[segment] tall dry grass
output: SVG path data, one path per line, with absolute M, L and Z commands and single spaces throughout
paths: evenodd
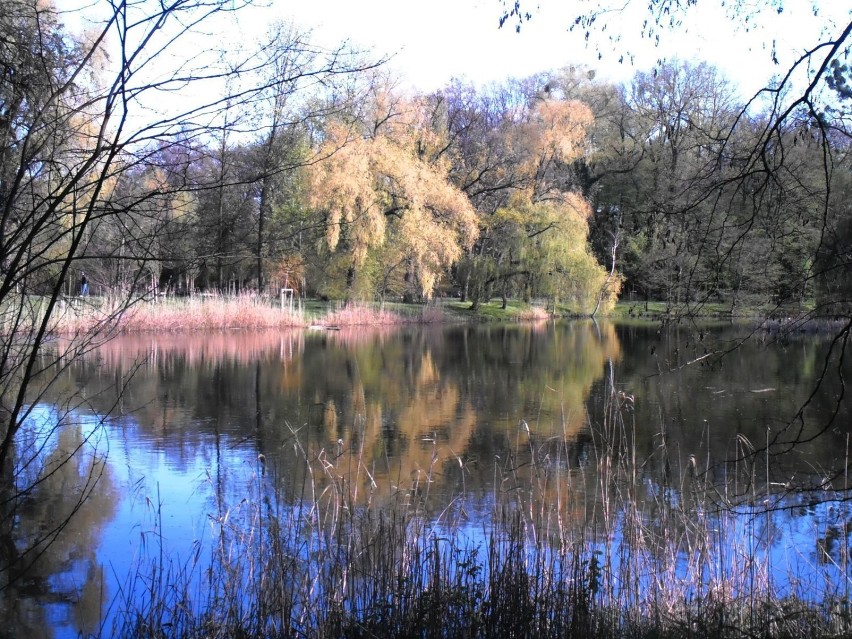
M 259 459 L 250 483 L 251 492 L 232 504 L 221 501 L 211 519 L 215 534 L 209 555 L 199 550 L 183 562 L 169 561 L 160 546 L 151 549 L 151 560 L 127 580 L 106 637 L 437 637 L 779 637 L 840 637 L 852 634 L 848 586 L 831 577 L 839 566 L 848 583 L 849 567 L 816 563 L 807 581 L 792 573 L 781 587 L 772 557 L 771 513 L 763 509 L 764 494 L 742 503 L 726 502 L 724 488 L 709 482 L 692 459 L 679 471 L 662 426 L 652 459 L 637 459 L 632 422 L 632 398 L 613 389 L 599 424 L 592 424 L 593 444 L 585 461 L 579 463 L 565 440 L 539 439 L 522 421 L 513 448 L 494 462 L 494 483 L 487 521 L 469 518 L 467 497 L 462 490 L 437 516 L 429 516 L 433 473 L 451 471 L 433 466 L 420 477 L 394 481 L 395 503 L 378 509 L 369 497 L 378 487 L 359 449 L 303 450 L 295 430 L 288 444 L 302 452 L 303 494 L 282 495 L 276 469 Z M 754 480 L 752 468 L 733 469 L 731 481 Z M 463 478 L 464 460 L 457 470 Z
M 192 331 L 205 330 L 282 328 L 314 326 L 329 328 L 360 326 L 393 326 L 407 324 L 442 323 L 446 317 L 439 306 L 425 306 L 416 313 L 396 312 L 379 305 L 352 303 L 337 307 L 318 318 L 310 318 L 301 307 L 293 310 L 283 309 L 262 298 L 253 295 L 231 296 L 211 296 L 186 298 L 164 298 L 156 300 L 130 300 L 115 298 L 73 298 L 59 304 L 54 314 L 51 331 L 63 335 L 88 335 L 99 332 L 115 333 Z
M 55 315 L 52 330 L 61 335 L 81 335 L 96 332 L 127 333 L 150 331 L 170 332 L 175 331 L 216 330 L 240 328 L 254 329 L 300 327 L 307 324 L 304 314 L 299 310 L 291 311 L 270 305 L 267 301 L 254 295 L 228 297 L 210 296 L 198 296 L 190 298 L 165 298 L 152 301 L 111 298 L 77 298 L 61 306 Z
M 320 326 L 331 327 L 374 326 L 386 326 L 406 324 L 427 324 L 444 322 L 444 312 L 439 306 L 429 305 L 425 306 L 417 313 L 403 313 L 390 310 L 383 305 L 373 305 L 362 303 L 348 303 L 337 308 L 333 309 L 315 323 Z
M 197 297 L 182 299 L 169 298 L 153 303 L 136 304 L 126 312 L 120 323 L 121 330 L 129 332 L 140 331 L 185 330 L 215 330 L 233 328 L 248 328 L 253 329 L 298 327 L 307 325 L 304 315 L 300 310 L 291 311 L 271 305 L 264 299 L 249 295 L 230 297 Z
M 551 319 L 551 314 L 544 307 L 537 305 L 532 305 L 527 308 L 519 310 L 517 314 L 517 319 L 520 321 L 539 322 Z

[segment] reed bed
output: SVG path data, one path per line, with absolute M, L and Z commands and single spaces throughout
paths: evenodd
M 97 333 L 167 332 L 236 329 L 269 329 L 315 327 L 332 328 L 355 326 L 394 326 L 398 325 L 439 323 L 445 320 L 443 310 L 439 306 L 428 305 L 414 313 L 389 310 L 382 305 L 351 303 L 333 309 L 321 317 L 312 318 L 302 309 L 283 309 L 263 298 L 252 295 L 235 296 L 198 296 L 190 298 L 168 298 L 130 301 L 116 298 L 75 298 L 60 302 L 53 314 L 51 332 L 63 335 L 91 335 Z
M 152 304 L 141 304 L 129 310 L 126 320 L 121 322 L 122 330 L 129 331 L 176 330 L 213 330 L 233 328 L 246 328 L 257 329 L 299 327 L 307 325 L 304 316 L 299 310 L 291 311 L 272 306 L 265 300 L 255 296 L 246 295 L 231 297 L 192 298 L 185 300 L 168 299 Z
M 430 305 L 424 306 L 419 313 L 402 313 L 391 310 L 382 305 L 375 306 L 362 303 L 349 303 L 332 310 L 315 323 L 319 326 L 329 327 L 374 326 L 386 326 L 406 324 L 420 324 L 439 323 L 444 321 L 444 313 L 439 306 Z
M 295 327 L 305 326 L 306 322 L 302 313 L 297 310 L 291 311 L 270 305 L 266 300 L 252 295 L 242 295 L 231 297 L 197 297 L 181 299 L 169 298 L 151 303 L 140 303 L 132 306 L 126 310 L 118 325 L 122 332 L 192 330 L 217 330 L 233 328 L 248 328 L 257 329 Z
M 217 330 L 240 328 L 253 329 L 303 327 L 308 325 L 304 315 L 300 310 L 291 311 L 270 305 L 266 300 L 250 295 L 228 297 L 213 296 L 185 298 L 165 298 L 154 300 L 128 300 L 124 298 L 75 298 L 59 303 L 52 317 L 51 331 L 61 335 L 84 335 L 126 333 L 153 331 L 165 332 L 182 331 Z
M 534 322 L 543 321 L 551 319 L 551 315 L 544 307 L 536 305 L 532 305 L 527 308 L 522 309 L 517 312 L 517 321 Z
M 848 593 L 850 572 L 844 554 L 812 566 L 808 576 L 789 574 L 781 585 L 772 557 L 771 513 L 762 507 L 764 495 L 740 504 L 725 500 L 725 487 L 709 483 L 692 458 L 680 470 L 666 444 L 664 428 L 653 459 L 637 459 L 630 421 L 632 397 L 613 391 L 599 424 L 591 424 L 592 454 L 578 462 L 565 439 L 538 439 L 522 421 L 512 449 L 494 463 L 494 486 L 488 502 L 489 520 L 468 517 L 471 496 L 460 493 L 435 514 L 431 474 L 450 471 L 439 463 L 411 482 L 395 481 L 391 505 L 370 499 L 377 486 L 358 449 L 304 451 L 294 433 L 292 442 L 303 458 L 301 494 L 283 494 L 276 470 L 259 458 L 247 495 L 234 504 L 221 503 L 210 521 L 215 533 L 209 551 L 198 551 L 182 563 L 168 560 L 161 547 L 151 548 L 150 559 L 125 583 L 105 637 L 267 637 L 419 637 L 423 638 L 560 637 L 778 637 L 843 637 L 852 632 Z M 753 481 L 754 468 L 732 468 L 731 482 Z M 464 462 L 458 461 L 457 472 L 464 474 Z

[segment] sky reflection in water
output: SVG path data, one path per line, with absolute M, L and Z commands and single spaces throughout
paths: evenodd
M 654 520 L 656 504 L 689 502 L 683 486 L 666 478 L 680 478 L 692 454 L 696 468 L 730 478 L 737 469 L 718 463 L 780 431 L 811 391 L 825 352 L 826 340 L 809 337 L 785 344 L 753 342 L 720 359 L 702 357 L 734 338 L 730 328 L 659 331 L 650 327 L 581 322 L 530 326 L 461 327 L 322 333 L 227 333 L 198 336 L 145 335 L 115 339 L 72 366 L 54 392 L 57 399 L 83 393 L 87 407 L 74 411 L 65 430 L 84 438 L 103 424 L 108 453 L 104 474 L 82 511 L 40 562 L 37 579 L 26 579 L 8 590 L 3 611 L 19 631 L 61 637 L 92 631 L 138 562 L 157 557 L 160 546 L 169 557 L 185 557 L 215 536 L 216 520 L 244 500 L 274 489 L 275 498 L 291 505 L 324 489 L 322 476 L 309 481 L 303 459 L 334 461 L 343 454 L 357 453 L 358 467 L 350 470 L 362 504 L 391 504 L 428 493 L 424 506 L 429 517 L 454 517 L 457 531 L 480 539 L 495 486 L 495 470 L 516 463 L 521 476 L 536 464 L 550 464 L 575 475 L 573 495 L 556 495 L 578 521 L 600 516 L 594 470 L 610 385 L 628 399 L 632 446 L 642 463 L 641 498 L 645 517 Z M 848 538 L 845 506 L 812 503 L 803 495 L 794 508 L 757 516 L 710 515 L 710 526 L 725 526 L 761 554 L 768 546 L 778 583 L 793 575 L 812 579 L 809 566 L 838 562 Z M 835 428 L 759 472 L 779 484 L 843 464 L 848 434 L 848 407 L 843 406 Z M 806 413 L 808 428 L 823 422 L 838 391 L 829 378 Z M 33 423 L 55 419 L 56 411 L 45 404 L 34 411 Z M 38 527 L 43 513 L 35 509 L 21 528 Z M 620 538 L 599 541 L 616 556 Z M 116 392 L 126 382 L 123 398 L 116 408 Z M 745 486 L 731 483 L 726 490 L 746 490 Z M 446 511 L 450 499 L 465 496 Z

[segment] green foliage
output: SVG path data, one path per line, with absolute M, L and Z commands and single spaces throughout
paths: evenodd
M 813 281 L 807 281 L 812 290 L 816 309 L 820 314 L 848 316 L 852 310 L 852 231 L 852 213 L 849 209 L 849 202 L 852 197 L 852 179 L 849 172 L 836 176 L 829 210 L 831 214 L 818 252 L 812 265 L 808 264 L 807 273 L 813 273 Z M 808 259 L 813 255 L 806 255 Z
M 560 202 L 554 201 L 533 203 L 516 197 L 510 206 L 500 208 L 488 219 L 480 254 L 466 263 L 460 274 L 468 283 L 468 293 L 475 299 L 490 296 L 492 291 L 502 295 L 504 300 L 509 297 L 521 297 L 525 300 L 544 297 L 551 300 L 554 305 L 558 299 L 568 302 L 576 314 L 588 314 L 593 311 L 607 279 L 607 272 L 592 255 L 586 239 L 588 230 L 585 218 L 588 207 L 580 197 L 568 196 Z M 607 295 L 607 306 L 618 296 Z

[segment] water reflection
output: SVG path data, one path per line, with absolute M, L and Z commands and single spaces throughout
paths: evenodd
M 82 480 L 94 471 L 102 476 L 83 508 L 34 566 L 5 590 L 4 616 L 34 636 L 91 631 L 124 575 L 152 537 L 164 540 L 168 552 L 184 552 L 209 535 L 207 514 L 218 516 L 260 487 L 284 505 L 345 490 L 348 505 L 414 504 L 432 518 L 444 512 L 450 500 L 464 496 L 465 517 L 475 523 L 495 494 L 535 484 L 528 510 L 584 523 L 618 516 L 607 510 L 610 477 L 617 479 L 620 461 L 600 453 L 621 437 L 636 461 L 632 489 L 653 534 L 669 538 L 687 533 L 653 526 L 668 519 L 663 510 L 685 507 L 698 496 L 691 481 L 707 472 L 717 475 L 721 489 L 732 494 L 798 479 L 817 470 L 842 467 L 849 433 L 848 407 L 844 405 L 833 426 L 817 438 L 843 386 L 828 377 L 803 414 L 801 436 L 808 441 L 763 468 L 765 456 L 724 464 L 779 433 L 791 432 L 789 419 L 809 397 L 826 353 L 826 341 L 813 338 L 782 344 L 751 343 L 725 354 L 730 329 L 659 330 L 645 327 L 579 322 L 530 326 L 438 327 L 425 329 L 215 333 L 200 335 L 138 335 L 112 340 L 68 367 L 54 391 L 56 399 L 77 393 L 86 403 L 74 410 L 41 459 L 50 468 L 52 452 L 80 447 L 105 415 L 109 443 L 108 461 L 97 451 L 62 465 L 6 522 L 3 539 L 11 558 L 26 539 L 68 513 L 66 495 L 80 493 Z M 805 494 L 793 513 L 821 531 L 807 537 L 815 555 L 838 558 L 848 545 L 849 527 L 825 506 L 810 507 Z M 568 474 L 571 491 L 538 478 L 544 467 Z M 770 546 L 786 538 L 761 518 L 757 534 Z M 56 409 L 44 407 L 35 423 L 56 424 Z M 622 403 L 624 422 L 612 421 L 613 397 Z
M 692 454 L 701 468 L 717 474 L 720 482 L 733 469 L 722 461 L 747 457 L 752 451 L 761 451 L 747 470 L 760 476 L 760 482 L 807 484 L 821 475 L 829 478 L 832 469 L 844 468 L 852 415 L 849 402 L 844 400 L 844 376 L 847 380 L 852 368 L 836 351 L 830 351 L 830 336 L 801 335 L 778 342 L 757 338 L 741 344 L 734 337 L 743 334 L 730 328 L 674 328 L 658 332 L 644 327 L 620 327 L 619 334 L 625 354 L 618 370 L 618 385 L 636 396 L 637 447 L 639 459 L 660 459 L 654 452 L 663 442 L 684 461 Z
M 619 342 L 613 326 L 582 323 L 565 326 L 512 326 L 396 331 L 331 331 L 320 334 L 290 333 L 259 333 L 187 337 L 137 336 L 109 342 L 93 358 L 74 367 L 78 382 L 106 411 L 111 405 L 110 389 L 118 389 L 127 373 L 135 372 L 124 390 L 121 406 L 131 413 L 147 446 L 166 447 L 172 464 L 191 465 L 199 454 L 220 457 L 222 447 L 244 446 L 263 456 L 267 469 L 290 469 L 307 459 L 340 455 L 343 450 L 359 454 L 363 498 L 390 495 L 428 480 L 432 490 L 450 494 L 460 487 L 480 493 L 491 489 L 493 456 L 516 438 L 520 424 L 540 437 L 576 437 L 588 424 L 585 403 L 595 382 L 601 379 L 608 364 L 621 358 Z M 291 497 L 305 493 L 304 478 L 282 471 L 281 479 Z M 222 473 L 222 465 L 212 458 L 210 467 Z M 213 440 L 214 453 L 204 447 Z
M 103 434 L 97 421 L 76 419 L 66 410 L 38 408 L 32 412 L 29 422 L 19 435 L 15 457 L 19 461 L 13 473 L 14 480 L 4 484 L 0 536 L 0 575 L 3 581 L 0 609 L 14 636 L 51 637 L 55 626 L 67 625 L 87 633 L 96 632 L 108 594 L 104 576 L 103 556 L 99 555 L 100 538 L 105 526 L 113 519 L 119 497 L 111 467 L 105 461 Z M 20 491 L 19 486 L 30 486 L 30 490 Z

